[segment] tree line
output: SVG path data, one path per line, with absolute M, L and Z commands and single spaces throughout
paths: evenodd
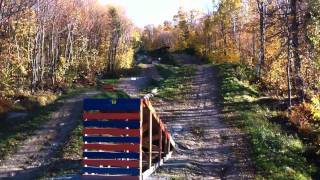
M 320 3 L 316 0 L 305 1 L 291 0 L 277 0 L 273 1 L 265 0 L 221 0 L 217 1 L 213 1 L 213 11 L 203 14 L 196 10 L 185 11 L 182 7 L 172 21 L 166 21 L 163 25 L 157 26 L 150 25 L 145 27 L 141 37 L 143 42 L 145 50 L 156 49 L 163 46 L 170 46 L 172 51 L 177 51 L 186 50 L 207 59 L 217 62 L 233 62 L 240 63 L 254 70 L 259 82 L 274 94 L 288 97 L 288 104 L 292 106 L 292 99 L 296 99 L 300 102 L 311 99 L 319 94 L 320 86 L 320 63 L 319 59 L 320 55 L 320 48 L 319 44 L 320 40 Z
M 138 41 L 138 35 L 137 30 L 126 16 L 124 11 L 120 8 L 109 6 L 103 6 L 96 0 L 32 0 L 24 1 L 0 0 L 0 88 L 1 96 L 9 97 L 18 94 L 23 91 L 28 91 L 34 93 L 43 90 L 50 90 L 54 91 L 60 88 L 64 88 L 76 83 L 84 83 L 89 84 L 94 82 L 96 78 L 105 74 L 116 74 L 119 70 L 131 68 L 134 54 L 136 41 Z

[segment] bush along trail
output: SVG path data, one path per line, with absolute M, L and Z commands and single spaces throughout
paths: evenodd
M 294 133 L 289 132 L 283 129 L 282 126 L 272 121 L 274 119 L 278 119 L 277 122 L 279 122 L 279 114 L 282 112 L 274 108 L 272 103 L 264 103 L 258 87 L 250 83 L 254 78 L 253 72 L 242 66 L 238 65 L 223 64 L 215 66 L 219 73 L 219 77 L 221 80 L 221 94 L 223 97 L 223 108 L 224 118 L 228 124 L 237 126 L 249 135 L 249 138 L 252 150 L 252 158 L 256 168 L 258 179 L 306 179 L 319 178 L 319 176 L 315 175 L 315 166 L 307 161 L 306 157 L 304 157 L 305 145 L 298 136 Z

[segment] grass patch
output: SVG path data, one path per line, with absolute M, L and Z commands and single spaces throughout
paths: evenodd
M 163 80 L 157 81 L 153 80 L 151 84 L 146 91 L 148 91 L 148 92 L 152 89 L 156 88 L 158 89 L 158 93 L 156 97 L 157 98 L 165 99 L 168 100 L 172 100 L 179 99 L 190 90 L 190 85 L 185 82 L 190 82 L 191 78 L 191 76 L 195 73 L 195 69 L 194 67 L 190 65 L 178 66 L 165 65 L 161 64 L 162 65 L 157 65 L 156 67 L 159 72 L 159 73 L 163 78 Z
M 280 125 L 271 122 L 270 119 L 278 116 L 280 112 L 271 109 L 266 105 L 262 105 L 258 103 L 258 99 L 260 96 L 258 88 L 250 84 L 252 73 L 243 67 L 237 65 L 223 64 L 221 65 L 215 65 L 219 72 L 219 76 L 221 79 L 221 92 L 224 101 L 223 106 L 223 112 L 228 123 L 234 124 L 245 131 L 250 137 L 252 147 L 253 159 L 256 166 L 258 179 L 312 179 L 312 176 L 315 171 L 315 167 L 307 161 L 303 155 L 306 147 L 297 135 L 290 135 L 281 129 Z
M 26 118 L 22 119 L 17 119 L 5 120 L 1 121 L 0 132 L 0 159 L 4 159 L 7 156 L 15 152 L 18 148 L 18 144 L 30 136 L 33 135 L 34 131 L 38 129 L 42 125 L 50 119 L 50 115 L 55 111 L 61 106 L 61 100 L 77 95 L 89 89 L 86 88 L 83 88 L 75 90 L 70 90 L 65 94 L 61 95 L 57 100 L 52 103 L 45 106 L 38 106 L 31 111 L 30 110 L 29 114 Z
M 130 96 L 126 93 L 125 92 L 120 90 L 117 90 L 113 92 L 103 92 L 103 93 L 96 96 L 93 98 L 100 98 L 98 99 L 105 98 L 110 98 L 114 99 L 121 98 L 130 98 Z
M 119 80 L 120 79 L 102 79 L 100 80 L 99 80 L 97 84 L 99 86 L 97 87 L 102 87 L 104 85 L 113 85 L 113 86 L 117 84 L 118 84 Z

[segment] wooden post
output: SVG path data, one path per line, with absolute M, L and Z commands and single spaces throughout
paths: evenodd
M 153 115 L 151 111 L 150 110 L 149 108 L 149 161 L 148 165 L 149 163 L 149 168 L 153 167 L 152 166 L 152 143 L 153 131 L 152 133 L 153 125 L 152 123 L 153 119 Z

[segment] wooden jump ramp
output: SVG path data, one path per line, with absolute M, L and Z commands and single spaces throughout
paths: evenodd
M 150 101 L 146 99 L 84 99 L 84 112 L 83 116 L 84 120 L 84 134 L 83 139 L 84 143 L 83 152 L 83 179 L 119 179 L 124 180 L 129 179 L 142 180 L 149 176 L 170 157 L 175 146 L 175 144 L 162 121 L 157 114 Z

